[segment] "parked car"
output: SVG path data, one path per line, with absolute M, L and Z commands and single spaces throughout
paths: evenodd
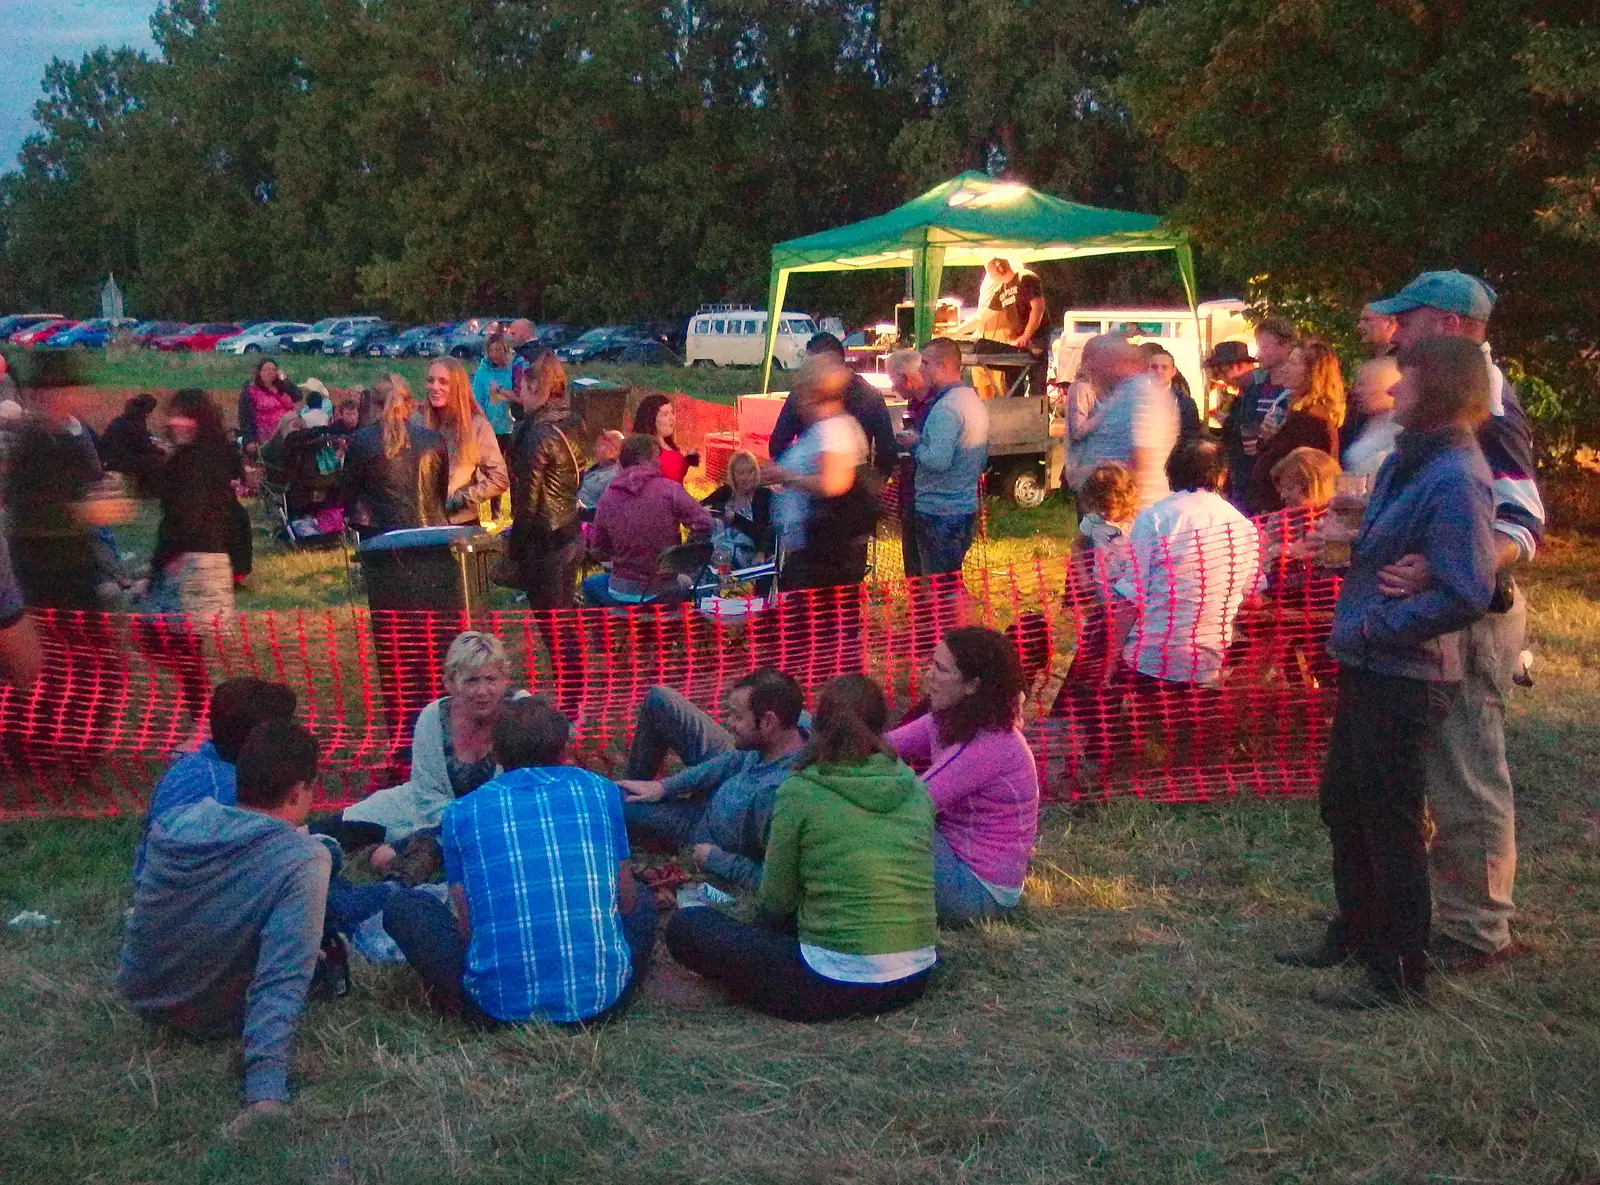
M 202 323 L 188 326 L 175 333 L 154 338 L 150 344 L 151 348 L 164 352 L 213 352 L 218 341 L 241 332 L 240 327 L 235 323 Z
M 74 327 L 79 322 L 63 318 L 37 323 L 31 327 L 12 334 L 9 340 L 12 344 L 20 346 L 43 346 L 53 338 Z
M 514 315 L 476 316 L 455 323 L 439 334 L 429 339 L 435 356 L 447 355 L 463 359 L 473 359 L 482 356 L 485 340 L 489 333 L 502 330 L 518 317 Z
M 351 357 L 366 354 L 369 343 L 388 339 L 393 333 L 392 327 L 386 321 L 378 320 L 369 324 L 356 325 L 349 334 L 331 338 L 324 347 L 324 355 Z
M 599 326 L 589 330 L 571 342 L 558 348 L 555 353 L 564 362 L 577 363 L 619 360 L 620 356 L 631 348 L 637 353 L 644 347 L 659 346 L 669 354 L 665 344 L 641 327 L 624 325 Z
M 25 313 L 8 315 L 0 319 L 0 340 L 9 340 L 12 335 L 49 321 L 66 319 L 61 315 L 52 313 Z
M 430 323 L 411 327 L 385 340 L 370 342 L 367 351 L 370 357 L 396 358 L 436 356 L 431 345 L 436 338 L 442 341 L 444 335 L 451 327 L 451 323 Z
M 308 332 L 312 327 L 305 323 L 289 321 L 262 321 L 244 327 L 242 332 L 223 339 L 216 344 L 215 351 L 221 353 L 240 354 L 267 351 L 275 352 L 282 348 L 282 339 L 293 334 Z
M 71 329 L 57 335 L 50 340 L 49 345 L 53 348 L 105 348 L 118 331 L 133 327 L 136 323 L 132 318 L 96 318 L 79 323 Z
M 290 335 L 282 340 L 283 349 L 291 353 L 322 353 L 329 341 L 349 336 L 360 326 L 382 323 L 380 318 L 369 316 L 346 316 L 327 317 L 315 323 L 306 331 Z
M 162 320 L 152 320 L 139 323 L 134 327 L 129 335 L 130 342 L 138 347 L 149 348 L 155 339 L 178 333 L 186 328 L 186 324 L 180 321 Z

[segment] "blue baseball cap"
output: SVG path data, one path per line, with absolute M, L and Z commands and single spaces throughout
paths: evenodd
M 1420 307 L 1430 307 L 1475 320 L 1488 321 L 1497 300 L 1496 292 L 1481 280 L 1456 270 L 1421 273 L 1399 292 L 1388 298 L 1372 302 L 1369 306 L 1373 311 L 1386 316 L 1396 316 Z

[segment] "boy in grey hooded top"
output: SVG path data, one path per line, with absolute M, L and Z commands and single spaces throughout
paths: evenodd
M 298 830 L 310 810 L 317 770 L 317 743 L 305 730 L 286 720 L 256 726 L 237 759 L 238 806 L 225 806 L 210 798 L 165 813 L 150 826 L 145 865 L 137 877 L 118 978 L 123 997 L 146 1019 L 201 1036 L 244 1035 L 246 1107 L 280 1104 L 287 1099 L 287 1072 L 322 938 L 332 855 L 323 844 Z

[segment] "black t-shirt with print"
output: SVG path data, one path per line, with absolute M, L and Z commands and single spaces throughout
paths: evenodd
M 1009 333 L 1013 339 L 1027 329 L 1033 300 L 1043 296 L 1042 284 L 1038 276 L 1030 272 L 1016 273 L 1005 283 L 997 287 L 990 296 L 989 310 L 1004 313 Z M 1030 344 L 1036 348 L 1044 344 L 1048 317 L 1042 318 Z

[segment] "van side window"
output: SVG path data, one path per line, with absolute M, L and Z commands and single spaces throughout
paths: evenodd
M 1099 335 L 1102 331 L 1102 323 L 1098 321 L 1073 321 L 1073 334 Z
M 703 318 L 695 320 L 693 332 L 698 335 L 703 335 L 709 332 L 709 319 Z
M 744 323 L 744 333 L 753 335 L 758 332 L 757 322 L 754 320 L 746 320 Z
M 725 322 L 722 320 L 714 320 L 712 323 L 712 333 L 718 335 L 725 334 Z
M 785 319 L 780 321 L 779 326 L 779 334 L 782 336 L 792 335 L 792 326 L 789 320 Z

